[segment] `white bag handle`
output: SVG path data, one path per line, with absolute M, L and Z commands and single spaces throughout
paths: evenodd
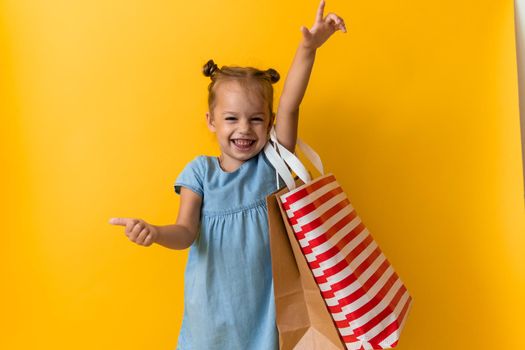
M 276 174 L 277 188 L 279 188 L 278 174 L 283 179 L 289 189 L 295 188 L 295 182 L 291 173 L 287 167 L 284 161 L 282 160 L 277 152 L 270 142 L 268 141 L 264 148 L 264 151 L 268 159 L 273 166 L 276 170 Z
M 295 182 L 289 168 L 305 183 L 312 181 L 309 173 L 298 157 L 278 142 L 274 125 L 270 131 L 270 132 L 270 140 L 265 147 L 264 151 L 268 159 L 276 170 L 277 187 L 279 187 L 278 178 L 278 174 L 282 177 L 286 184 L 289 190 L 295 189 Z M 314 166 L 318 170 L 321 175 L 324 175 L 324 170 L 322 162 L 318 154 L 307 144 L 298 138 L 297 140 L 297 144 L 307 158 Z M 285 162 L 290 167 L 283 166 Z
M 319 155 L 307 144 L 300 139 L 297 139 L 297 144 L 301 150 L 306 156 L 309 161 L 311 162 L 321 175 L 324 175 L 324 170 L 322 162 Z
M 288 149 L 278 142 L 276 135 L 275 127 L 272 127 L 270 134 L 270 138 L 273 142 L 281 157 L 284 161 L 296 174 L 304 183 L 312 181 L 310 175 L 308 171 L 299 159 L 291 152 Z

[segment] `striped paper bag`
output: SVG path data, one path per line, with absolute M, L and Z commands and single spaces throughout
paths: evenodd
M 402 282 L 362 222 L 333 175 L 327 174 L 279 197 L 301 248 L 344 343 L 348 349 L 388 349 L 397 345 L 401 331 L 405 323 L 412 299 Z
M 272 135 L 273 146 L 269 145 L 265 150 L 267 157 L 287 184 L 289 191 L 279 196 L 282 207 L 286 213 L 286 218 L 293 231 L 341 338 L 347 349 L 355 350 L 380 349 L 388 349 L 397 345 L 408 314 L 412 304 L 412 298 L 401 280 L 359 217 L 333 174 L 324 175 L 319 156 L 308 146 L 298 139 L 298 145 L 320 172 L 322 176 L 312 180 L 309 173 L 295 156 L 278 143 L 273 130 Z M 289 176 L 283 166 L 284 162 L 303 180 L 304 185 L 297 187 L 287 180 Z

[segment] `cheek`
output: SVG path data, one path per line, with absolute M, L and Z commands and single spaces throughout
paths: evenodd
M 217 134 L 222 138 L 229 139 L 232 133 L 232 132 L 229 127 L 224 127 L 219 130 Z
M 261 131 L 260 133 L 265 136 L 269 134 L 270 130 L 270 128 L 266 125 L 265 125 L 261 127 Z
M 252 127 L 255 129 L 259 132 L 266 132 L 268 128 L 268 124 L 266 123 L 259 123 L 257 124 L 256 124 Z

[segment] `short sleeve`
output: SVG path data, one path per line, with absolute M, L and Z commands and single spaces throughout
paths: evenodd
M 202 155 L 194 159 L 189 163 L 185 167 L 179 175 L 176 180 L 174 186 L 175 192 L 180 195 L 180 187 L 182 186 L 188 188 L 202 197 L 203 197 L 203 183 L 204 171 L 202 159 Z

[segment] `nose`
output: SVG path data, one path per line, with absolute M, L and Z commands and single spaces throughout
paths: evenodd
M 250 121 L 246 118 L 242 118 L 239 124 L 239 132 L 245 133 L 249 133 L 251 128 L 251 126 Z

